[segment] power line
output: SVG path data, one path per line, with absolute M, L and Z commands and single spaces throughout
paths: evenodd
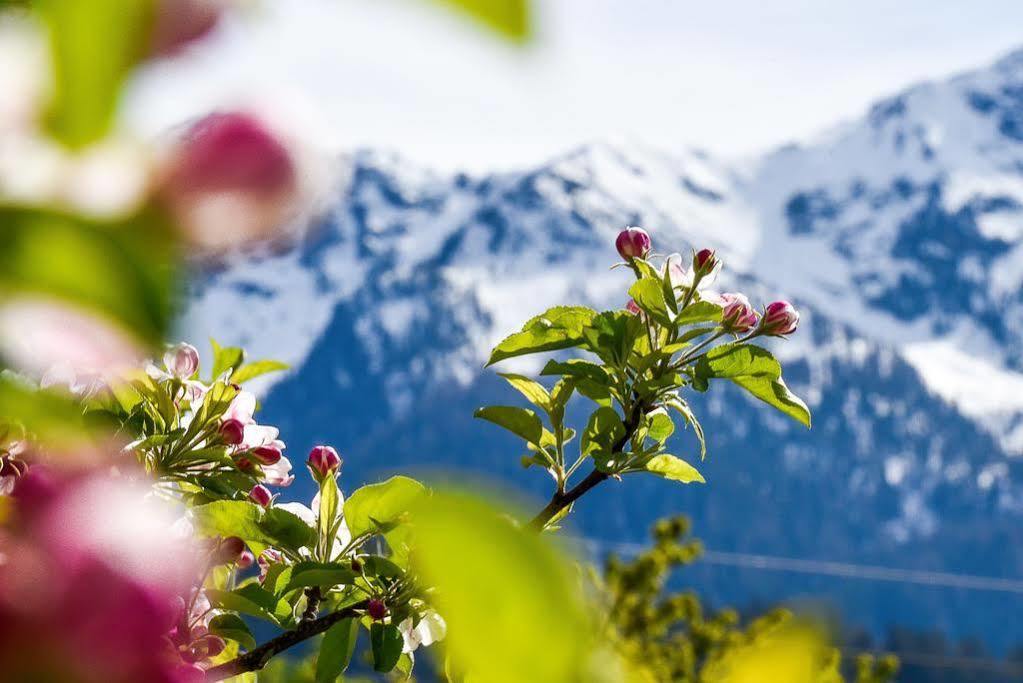
M 906 569 L 823 560 L 815 560 L 710 550 L 705 550 L 699 560 L 714 565 L 864 580 L 888 582 L 947 588 L 999 592 L 1023 595 L 1023 580 L 1011 579 L 956 573 Z M 584 542 L 587 546 L 636 554 L 647 548 L 639 544 L 606 542 L 587 538 Z

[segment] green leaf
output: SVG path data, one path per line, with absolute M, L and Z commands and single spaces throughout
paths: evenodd
M 503 378 L 533 404 L 549 412 L 551 408 L 551 402 L 550 395 L 545 387 L 537 382 L 527 377 L 521 375 L 510 373 L 497 373 Z
M 249 628 L 241 618 L 231 613 L 222 613 L 210 619 L 209 628 L 210 632 L 223 638 L 233 640 L 246 649 L 250 650 L 256 647 L 256 642 Z
M 534 411 L 518 407 L 508 406 L 488 406 L 477 409 L 474 413 L 474 417 L 488 421 L 512 432 L 530 443 L 540 447 L 543 430 L 543 426 L 541 421 Z
M 319 509 L 317 514 L 318 526 L 318 544 L 324 559 L 331 559 L 329 556 L 333 548 L 333 544 L 339 528 L 341 520 L 338 515 L 341 496 L 336 479 L 332 476 L 327 476 L 322 478 L 320 485 Z
M 403 646 L 403 638 L 395 625 L 375 622 L 371 625 L 370 632 L 374 670 L 378 672 L 389 672 L 395 667 L 401 654 Z
M 436 588 L 431 600 L 447 623 L 446 648 L 457 670 L 469 672 L 471 679 L 488 683 L 560 682 L 580 680 L 580 666 L 590 655 L 594 637 L 574 567 L 545 537 L 511 524 L 503 506 L 494 507 L 475 495 L 458 492 L 441 492 L 415 512 L 416 552 L 413 559 L 424 584 Z
M 109 128 L 113 114 L 120 101 L 120 90 L 132 66 L 143 57 L 148 46 L 152 19 L 152 0 L 91 0 L 87 1 L 39 0 L 35 3 L 49 30 L 56 86 L 55 98 L 50 113 L 50 127 L 60 140 L 72 147 L 80 147 L 104 137 Z
M 646 464 L 645 469 L 664 478 L 685 483 L 690 483 L 694 482 L 705 483 L 703 476 L 692 466 L 676 456 L 665 454 L 660 454 L 650 459 Z
M 599 407 L 590 417 L 586 427 L 581 437 L 581 454 L 585 456 L 600 453 L 606 455 L 610 455 L 614 444 L 625 435 L 625 427 L 619 415 L 612 407 Z
M 232 375 L 241 365 L 244 361 L 245 353 L 243 349 L 236 347 L 221 347 L 214 339 L 210 340 L 213 353 L 213 362 L 211 379 L 215 380 L 230 370 Z
M 280 624 L 285 623 L 291 616 L 291 606 L 285 601 L 280 599 L 255 583 L 250 583 L 231 591 L 225 591 L 214 589 L 206 589 L 207 596 L 213 606 L 218 608 L 246 614 Z
M 505 359 L 540 352 L 570 348 L 580 345 L 583 341 L 582 330 L 596 314 L 593 310 L 583 307 L 555 307 L 527 321 L 520 332 L 512 334 L 495 347 L 487 364 L 488 366 Z
M 522 41 L 528 38 L 530 33 L 530 5 L 528 0 L 440 0 L 461 10 L 507 37 L 517 41 Z
M 612 311 L 596 315 L 582 333 L 589 349 L 610 365 L 623 366 L 628 358 L 638 338 L 643 332 L 643 324 L 639 317 L 623 311 Z
M 316 587 L 327 589 L 340 585 L 350 585 L 355 579 L 355 574 L 348 565 L 334 562 L 320 563 L 322 562 L 302 561 L 294 564 L 288 581 L 280 593 L 286 593 L 299 588 Z
M 220 500 L 192 508 L 196 532 L 209 536 L 237 536 L 243 540 L 268 545 L 274 545 L 295 551 L 302 547 L 307 547 L 315 540 L 315 531 L 297 516 L 283 509 L 274 507 L 266 509 L 252 502 Z
M 331 683 L 346 671 L 351 660 L 357 640 L 359 628 L 358 620 L 352 618 L 342 620 L 331 626 L 324 635 L 316 661 L 315 676 L 315 683 Z
M 404 573 L 403 569 L 393 562 L 383 557 L 375 555 L 371 555 L 360 559 L 363 565 L 363 570 L 367 575 L 380 577 L 395 578 L 401 577 Z
M 644 277 L 633 284 L 629 290 L 629 294 L 639 306 L 643 310 L 661 325 L 668 326 L 672 325 L 672 317 L 668 310 L 661 279 L 653 277 Z
M 697 362 L 694 368 L 695 379 L 705 381 L 714 378 L 729 379 L 753 395 L 809 428 L 811 424 L 811 416 L 806 404 L 789 390 L 781 376 L 781 365 L 770 352 L 761 347 L 738 343 L 723 345 L 712 350 Z M 694 387 L 699 388 L 698 384 L 694 382 Z
M 420 483 L 410 478 L 402 476 L 396 476 L 383 482 L 362 487 L 350 495 L 343 505 L 344 516 L 353 537 L 379 530 L 379 525 L 397 523 L 422 498 L 426 496 L 426 488 Z
M 268 373 L 287 370 L 291 367 L 287 364 L 282 362 L 271 360 L 261 360 L 242 365 L 235 370 L 231 377 L 231 381 L 237 384 L 241 384 L 245 382 Z
M 722 308 L 716 304 L 706 301 L 699 301 L 691 304 L 681 311 L 675 321 L 678 326 L 709 322 L 720 322 L 722 313 Z
M 658 410 L 647 415 L 648 431 L 648 436 L 659 444 L 663 444 L 673 433 L 675 429 L 674 423 L 670 416 L 664 410 Z
M 606 385 L 609 381 L 607 373 L 600 365 L 580 359 L 571 359 L 564 362 L 553 360 L 547 362 L 540 374 L 544 376 L 558 375 L 590 380 L 599 384 Z
M 701 424 L 695 416 L 687 402 L 680 398 L 675 397 L 665 403 L 667 406 L 677 411 L 685 420 L 688 425 L 692 426 L 699 442 L 701 450 L 701 460 L 705 459 L 706 455 L 706 444 L 704 432 Z

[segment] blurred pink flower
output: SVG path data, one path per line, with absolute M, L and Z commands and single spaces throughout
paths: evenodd
M 111 320 L 77 307 L 70 303 L 39 296 L 22 296 L 11 298 L 0 304 L 0 355 L 14 367 L 40 377 L 54 366 L 63 365 L 67 371 L 78 376 L 89 374 L 107 376 L 138 363 L 143 354 L 140 344 L 132 336 Z
M 171 515 L 159 502 L 144 494 L 149 489 L 125 479 L 89 471 L 56 473 L 36 465 L 18 482 L 12 497 L 14 516 L 10 534 L 0 537 L 0 550 L 6 559 L 0 565 L 0 668 L 6 681 L 42 680 L 75 683 L 183 683 L 179 659 L 169 647 L 166 635 L 174 626 L 175 598 L 194 578 L 194 566 L 186 545 L 179 547 L 171 530 Z M 169 564 L 162 559 L 172 554 L 177 560 Z
M 187 239 L 200 247 L 215 251 L 227 250 L 277 236 L 297 211 L 301 198 L 299 173 L 296 152 L 260 118 L 244 112 L 213 113 L 194 124 L 185 134 L 171 154 L 164 179 L 162 195 Z

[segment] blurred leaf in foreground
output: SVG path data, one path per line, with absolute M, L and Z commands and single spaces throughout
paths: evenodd
M 526 0 L 437 0 L 455 6 L 484 23 L 491 28 L 516 41 L 526 41 L 530 36 L 531 31 L 530 22 L 530 2 Z
M 427 585 L 436 587 L 435 605 L 448 624 L 447 650 L 456 670 L 467 672 L 466 680 L 491 683 L 562 682 L 580 680 L 592 645 L 592 630 L 572 565 L 545 538 L 518 527 L 483 500 L 462 492 L 438 492 L 417 509 L 415 516 L 416 551 L 412 559 Z

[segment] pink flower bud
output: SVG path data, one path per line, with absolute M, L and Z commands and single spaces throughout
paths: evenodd
M 715 251 L 708 249 L 702 249 L 695 254 L 693 260 L 693 270 L 694 274 L 700 277 L 705 277 L 711 274 L 720 266 L 720 262 L 716 255 Z
M 292 152 L 264 122 L 248 113 L 233 112 L 212 114 L 195 124 L 187 133 L 170 161 L 164 184 L 163 195 L 177 222 L 192 242 L 209 249 L 231 249 L 250 241 L 268 239 L 277 235 L 295 209 L 300 193 L 299 173 Z
M 781 336 L 790 334 L 796 330 L 801 316 L 792 304 L 786 301 L 777 301 L 769 304 L 766 308 L 760 326 L 761 332 L 766 335 Z
M 255 556 L 247 549 L 242 552 L 237 561 L 236 564 L 239 569 L 245 570 L 252 566 L 255 562 Z
M 235 419 L 229 418 L 222 423 L 219 430 L 219 433 L 224 443 L 228 445 L 236 445 L 241 444 L 244 440 L 244 435 L 245 425 L 240 421 Z
M 367 604 L 367 613 L 373 620 L 380 621 L 386 617 L 388 611 L 384 601 L 377 599 L 370 599 Z
M 170 374 L 180 380 L 185 380 L 189 378 L 197 371 L 199 364 L 199 355 L 197 349 L 192 345 L 185 343 L 181 343 L 169 349 L 164 355 L 163 360 L 165 366 Z
M 615 244 L 618 252 L 623 259 L 628 260 L 632 258 L 645 258 L 650 251 L 652 244 L 648 233 L 640 227 L 627 227 L 618 234 Z
M 259 579 L 262 582 L 271 566 L 282 561 L 283 557 L 280 552 L 269 547 L 261 553 L 256 560 L 259 567 L 260 574 Z
M 639 315 L 642 313 L 642 309 L 638 305 L 633 299 L 630 299 L 625 308 L 627 312 L 633 315 Z
M 340 468 L 342 461 L 335 449 L 328 446 L 316 446 L 310 452 L 307 463 L 310 468 L 316 477 L 322 478 L 334 473 Z
M 268 466 L 276 463 L 281 460 L 282 454 L 281 450 L 275 446 L 270 445 L 256 447 L 246 452 L 247 457 L 259 464 Z
M 263 507 L 267 507 L 272 503 L 273 497 L 270 491 L 264 485 L 256 484 L 251 490 L 248 497 L 254 502 Z
M 726 331 L 734 333 L 744 333 L 754 328 L 758 322 L 759 316 L 753 308 L 745 295 L 737 293 L 727 293 L 720 296 L 722 307 L 722 326 Z
M 245 549 L 244 541 L 237 537 L 227 537 L 220 541 L 214 550 L 211 556 L 211 562 L 216 565 L 236 563 Z
M 153 54 L 164 56 L 176 54 L 189 44 L 207 35 L 218 24 L 222 11 L 222 2 L 217 0 L 159 0 L 155 3 L 154 14 L 154 23 L 151 36 L 151 49 Z

